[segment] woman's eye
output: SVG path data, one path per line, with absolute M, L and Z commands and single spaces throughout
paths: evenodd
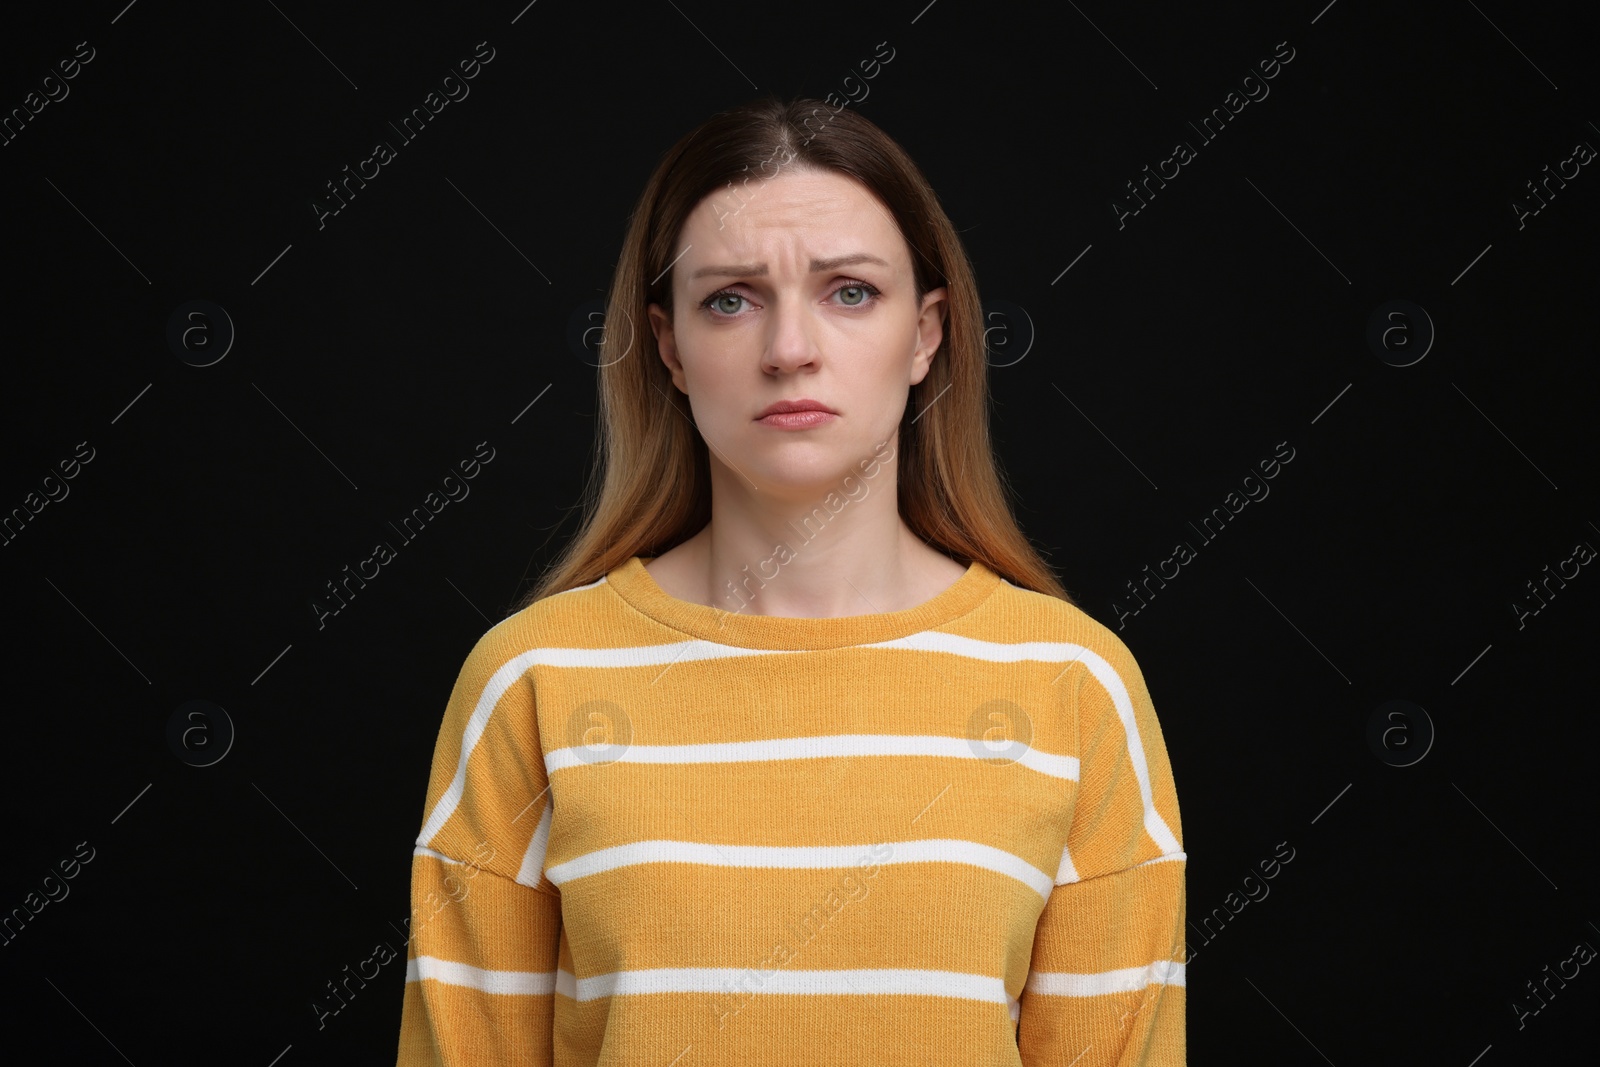
M 723 317 L 734 317 L 741 309 L 741 303 L 747 300 L 742 294 L 729 290 L 721 290 L 711 294 L 700 303 L 702 308 L 711 309 Z M 835 290 L 832 295 L 839 296 L 843 305 L 849 307 L 863 307 L 870 303 L 871 299 L 882 295 L 879 289 L 867 283 L 849 283 Z
M 728 292 L 724 292 L 713 295 L 710 299 L 716 310 L 729 315 L 736 314 L 740 308 L 740 303 L 744 298 L 739 294 Z

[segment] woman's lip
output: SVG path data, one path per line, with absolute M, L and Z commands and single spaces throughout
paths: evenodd
M 772 414 L 801 412 L 806 411 L 822 411 L 832 414 L 836 413 L 815 401 L 807 399 L 803 399 L 795 402 L 806 406 L 797 408 L 790 408 L 786 410 L 777 410 L 777 404 L 756 418 L 760 419 Z
M 775 413 L 756 420 L 758 423 L 776 428 L 789 429 L 803 429 L 822 425 L 838 417 L 834 413 L 813 409 L 807 410 Z

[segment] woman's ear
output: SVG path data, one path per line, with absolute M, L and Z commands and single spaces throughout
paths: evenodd
M 661 359 L 668 368 L 675 386 L 687 395 L 686 383 L 681 363 L 677 352 L 671 314 L 659 305 L 651 302 L 647 307 L 651 328 L 656 340 L 656 346 Z
M 920 368 L 914 368 L 915 381 L 919 382 L 926 372 L 942 342 L 944 334 L 943 324 L 948 308 L 948 288 L 940 286 L 924 294 L 917 325 L 917 349 L 914 357 Z

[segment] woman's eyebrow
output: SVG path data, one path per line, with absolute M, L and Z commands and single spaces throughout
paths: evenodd
M 826 259 L 813 259 L 810 263 L 810 269 L 812 273 L 824 272 L 844 266 L 867 262 L 874 263 L 884 267 L 890 266 L 885 260 L 868 253 L 853 253 Z M 711 266 L 698 269 L 691 276 L 691 280 L 707 276 L 760 276 L 768 274 L 767 264 L 749 264 L 747 265 Z

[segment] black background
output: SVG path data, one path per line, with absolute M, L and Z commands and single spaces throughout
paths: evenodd
M 878 4 L 775 8 L 712 4 L 197 4 L 112 1 L 5 17 L 0 107 L 7 114 L 84 40 L 95 58 L 0 151 L 6 221 L 3 514 L 38 505 L 48 475 L 86 441 L 94 458 L 3 545 L 9 802 L 0 913 L 11 914 L 85 841 L 95 857 L 0 950 L 10 1039 L 35 1032 L 63 1063 L 390 1063 L 398 1037 L 411 854 L 441 712 L 462 659 L 572 533 L 595 425 L 593 356 L 568 338 L 608 285 L 629 212 L 661 151 L 711 113 L 763 93 L 847 96 L 918 159 L 967 243 L 991 317 L 996 444 L 1020 499 L 1019 517 L 1080 604 L 1130 644 L 1152 690 L 1178 783 L 1189 868 L 1189 1042 L 1194 1063 L 1527 1064 L 1591 1047 L 1600 980 L 1590 963 L 1539 1011 L 1526 986 L 1599 937 L 1592 795 L 1595 566 L 1584 566 L 1537 611 L 1526 585 L 1600 538 L 1594 421 L 1599 174 L 1590 162 L 1518 225 L 1527 183 L 1599 139 L 1594 26 L 1574 13 L 1506 3 L 1123 5 Z M 495 457 L 425 532 L 320 629 L 311 603 L 484 440 Z M 495 53 L 470 88 L 320 229 L 311 203 L 484 40 Z M 1294 56 L 1211 144 L 1190 129 L 1282 42 Z M 1295 456 L 1210 544 L 1192 529 L 1283 441 Z M 1111 204 L 1184 139 L 1196 158 L 1121 227 Z M 386 939 L 400 956 L 320 1026 L 315 1001 Z M 194 299 L 223 307 L 237 334 L 224 359 L 200 368 L 223 333 L 213 311 L 187 349 L 166 339 L 175 310 Z M 1198 555 L 1135 615 L 1125 586 L 1182 540 Z M 1262 899 L 1198 928 L 1282 842 L 1295 850 Z M 191 699 L 222 707 L 237 734 L 220 760 L 226 729 L 214 711 L 185 742 L 169 743 L 168 722 Z M 1367 343 L 1374 312 L 1397 299 L 1424 309 L 1397 320 L 1388 348 Z M 858 67 L 883 41 L 895 55 L 867 82 Z M 1425 708 L 1427 720 L 1381 718 L 1390 699 Z M 1370 746 L 1372 716 L 1395 730 Z

